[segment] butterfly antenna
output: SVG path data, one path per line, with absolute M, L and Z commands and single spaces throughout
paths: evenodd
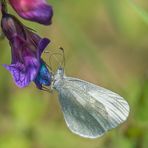
M 46 64 L 51 71 L 52 72 L 53 71 L 52 68 L 52 64 L 50 58 L 50 56 L 48 60 L 49 64 L 46 63 Z M 48 51 L 44 51 L 44 53 L 49 54 L 51 53 Z
M 53 71 L 51 66 L 47 64 L 43 59 L 42 62 L 44 62 L 45 65 L 49 68 L 51 73 L 53 74 Z
M 62 63 L 65 69 L 65 55 L 64 48 L 63 47 L 59 47 L 60 50 L 62 51 L 63 59 Z
M 44 53 L 50 54 L 49 57 L 49 63 L 51 66 L 48 67 L 51 67 L 51 72 L 52 70 L 52 62 L 51 63 L 52 56 L 56 61 L 57 63 L 61 63 L 59 61 L 55 55 L 58 55 L 63 56 L 63 54 L 55 52 L 56 53 L 51 53 L 51 55 L 49 51 L 44 51 Z M 62 64 L 58 64 L 60 65 Z M 63 63 L 63 62 L 62 61 L 62 63 Z

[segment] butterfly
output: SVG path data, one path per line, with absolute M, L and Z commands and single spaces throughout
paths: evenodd
M 58 92 L 59 96 L 59 100 L 62 111 L 64 115 L 64 118 L 69 129 L 74 133 L 83 137 L 92 138 L 96 138 L 101 136 L 109 130 L 116 127 L 120 124 L 124 122 L 127 118 L 129 114 L 129 106 L 126 100 L 119 95 L 109 90 L 91 83 L 86 81 L 71 77 L 67 77 L 64 73 L 64 69 L 60 66 L 57 71 L 53 76 L 53 78 L 51 84 L 51 88 L 55 89 Z

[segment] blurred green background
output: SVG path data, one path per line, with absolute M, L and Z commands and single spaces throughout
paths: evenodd
M 123 124 L 117 128 L 110 131 L 100 138 L 93 140 L 82 138 L 70 132 L 65 123 L 59 105 L 56 91 L 51 94 L 36 89 L 33 83 L 29 87 L 22 89 L 17 88 L 14 84 L 11 75 L 0 65 L 0 148 L 77 148 L 147 148 L 148 146 L 148 1 L 146 0 L 90 0 L 49 0 L 49 3 L 54 7 L 54 14 L 52 26 L 44 26 L 34 23 L 22 20 L 25 24 L 34 29 L 43 37 L 49 37 L 52 42 L 48 47 L 47 50 L 55 52 L 60 45 L 65 49 L 66 65 L 65 70 L 67 75 L 77 77 L 94 83 L 115 91 L 125 98 L 129 102 L 131 109 L 128 120 Z M 10 57 L 10 48 L 6 39 L 0 41 L 0 50 L 1 48 L 0 61 L 1 65 L 5 63 L 9 64 L 11 60 Z M 47 54 L 43 55 L 48 64 L 49 55 Z M 9 7 L 10 12 L 15 15 L 17 14 Z

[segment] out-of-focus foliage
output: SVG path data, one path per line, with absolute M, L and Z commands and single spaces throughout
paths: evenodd
M 61 1 L 53 0 L 49 0 L 49 3 L 53 5 L 54 11 L 54 16 L 52 25 L 47 27 L 39 25 L 35 23 L 24 21 L 23 22 L 38 32 L 42 36 L 51 38 L 52 43 L 48 47 L 47 51 L 57 52 L 57 48 L 61 46 L 65 49 L 66 63 L 65 72 L 66 70 L 67 75 L 78 77 L 110 89 L 120 94 L 129 102 L 131 109 L 127 122 L 105 134 L 103 137 L 93 140 L 82 138 L 71 133 L 66 126 L 59 105 L 56 92 L 51 93 L 51 94 L 37 90 L 34 84 L 24 89 L 20 89 L 15 86 L 9 73 L 0 65 L 0 148 L 76 148 L 83 148 L 81 147 L 89 148 L 148 148 L 148 22 L 148 0 L 125 0 L 66 0 Z M 10 48 L 6 39 L 0 39 L 0 50 L 1 48 L 0 61 L 1 65 L 4 63 L 10 64 Z M 45 53 L 43 56 L 49 65 L 49 54 Z M 10 8 L 12 13 L 16 15 L 14 11 Z M 54 59 L 53 57 L 52 63 L 54 63 Z

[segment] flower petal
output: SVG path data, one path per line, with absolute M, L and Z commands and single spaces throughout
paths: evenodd
M 51 6 L 47 4 L 46 0 L 9 0 L 10 3 L 15 10 L 22 18 L 33 21 L 46 25 L 47 25 L 51 24 L 51 20 L 53 15 L 53 11 Z
M 34 81 L 37 87 L 37 88 L 42 89 L 42 85 L 49 86 L 51 83 L 51 74 L 48 69 L 45 62 L 41 59 L 40 62 L 40 67 L 37 75 Z
M 17 86 L 21 88 L 25 87 L 29 85 L 31 81 L 33 81 L 36 77 L 38 70 L 39 65 L 37 61 L 35 60 L 37 59 L 32 59 L 26 62 L 27 65 L 21 64 L 23 63 L 19 63 L 8 65 L 3 64 L 5 65 L 3 65 L 12 75 L 15 82 Z M 27 56 L 27 58 L 26 61 L 28 58 Z
M 50 42 L 51 41 L 47 38 L 42 38 L 44 39 L 41 39 L 38 45 L 39 55 L 40 57 L 42 53 L 46 47 Z

